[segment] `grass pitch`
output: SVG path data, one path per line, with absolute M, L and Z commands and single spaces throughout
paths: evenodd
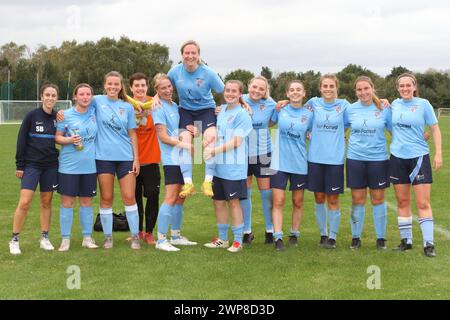
M 199 246 L 182 248 L 178 253 L 159 252 L 153 247 L 144 245 L 141 251 L 132 251 L 125 239 L 128 233 L 114 233 L 114 250 L 89 250 L 81 248 L 82 237 L 78 221 L 78 213 L 75 209 L 70 252 L 45 252 L 39 249 L 39 216 L 38 195 L 36 195 L 21 237 L 22 256 L 14 257 L 9 254 L 8 243 L 11 234 L 13 213 L 17 204 L 20 185 L 15 175 L 15 153 L 18 125 L 0 125 L 0 170 L 2 179 L 0 185 L 0 299 L 233 299 L 450 299 L 450 208 L 446 194 L 450 180 L 450 139 L 450 118 L 440 118 L 440 125 L 443 137 L 443 150 L 444 168 L 433 175 L 432 204 L 436 225 L 435 238 L 437 257 L 433 259 L 423 257 L 421 231 L 417 222 L 413 225 L 414 247 L 410 252 L 398 253 L 391 251 L 400 241 L 395 210 L 395 199 L 392 187 L 386 192 L 389 205 L 387 238 L 388 251 L 380 252 L 375 249 L 375 236 L 370 204 L 366 206 L 366 216 L 361 249 L 353 252 L 348 249 L 351 239 L 349 220 L 351 202 L 349 189 L 341 198 L 341 223 L 336 250 L 328 250 L 318 247 L 319 235 L 314 215 L 312 193 L 306 192 L 299 248 L 289 248 L 284 252 L 276 252 L 273 247 L 264 244 L 264 226 L 259 192 L 253 191 L 253 221 L 254 243 L 236 255 L 223 250 L 213 250 L 202 247 L 217 233 L 212 201 L 199 193 L 186 201 L 183 234 L 198 242 Z M 54 194 L 53 215 L 50 238 L 56 248 L 60 245 L 59 216 L 60 195 Z M 68 290 L 71 273 L 67 271 L 70 266 L 80 267 L 81 289 Z M 374 285 L 372 267 L 380 271 L 380 289 L 368 289 L 368 283 Z M 195 166 L 194 181 L 199 191 L 203 175 L 203 167 Z M 291 204 L 286 203 L 284 231 L 288 235 L 290 224 Z M 118 191 L 116 193 L 114 212 L 123 211 Z M 94 237 L 100 245 L 104 239 L 102 233 L 94 233 Z M 98 196 L 93 211 L 98 212 Z

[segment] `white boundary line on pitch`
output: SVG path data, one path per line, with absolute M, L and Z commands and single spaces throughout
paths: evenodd
M 448 239 L 450 239 L 450 231 L 443 227 L 434 223 L 434 230 L 438 233 L 442 235 Z M 387 208 L 395 213 L 396 213 L 397 208 L 389 203 L 389 202 L 385 200 L 387 207 Z M 418 217 L 415 215 L 413 215 L 413 220 L 417 222 L 418 224 Z M 344 190 L 345 192 L 349 192 L 352 191 L 348 188 L 345 188 Z
M 441 226 L 434 223 L 434 230 L 438 233 L 444 236 L 448 239 L 450 239 L 450 231 Z M 387 200 L 386 202 L 388 209 L 396 213 L 397 208 L 389 203 Z M 413 215 L 413 220 L 417 222 L 418 222 L 418 217 L 415 215 Z

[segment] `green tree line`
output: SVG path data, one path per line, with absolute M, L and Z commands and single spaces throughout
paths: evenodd
M 58 47 L 49 47 L 42 45 L 33 52 L 25 45 L 19 45 L 13 42 L 5 44 L 0 47 L 0 100 L 36 100 L 36 86 L 46 81 L 58 84 L 60 88 L 60 98 L 71 98 L 71 92 L 76 84 L 83 82 L 89 83 L 93 86 L 96 93 L 101 93 L 103 77 L 108 71 L 115 70 L 120 72 L 126 79 L 136 72 L 143 72 L 152 77 L 159 72 L 167 72 L 173 64 L 169 59 L 169 47 L 160 44 L 132 40 L 126 37 L 122 37 L 118 40 L 104 37 L 96 42 L 89 41 L 80 44 L 75 41 L 65 41 Z M 371 77 L 375 84 L 379 97 L 386 98 L 391 101 L 399 96 L 395 88 L 395 81 L 397 76 L 404 72 L 412 72 L 408 68 L 401 66 L 393 67 L 390 73 L 385 78 L 359 65 L 349 64 L 336 74 L 340 82 L 339 96 L 355 102 L 354 82 L 358 76 L 365 75 Z M 286 85 L 292 80 L 297 79 L 303 81 L 308 98 L 319 95 L 318 84 L 322 73 L 311 70 L 305 72 L 287 71 L 275 74 L 268 67 L 262 66 L 260 73 L 268 79 L 271 87 L 271 96 L 276 100 L 285 99 Z M 415 73 L 419 84 L 420 96 L 428 99 L 435 108 L 450 107 L 450 76 L 448 72 L 430 69 L 422 73 Z M 248 70 L 236 69 L 222 77 L 225 81 L 229 79 L 237 79 L 243 81 L 246 87 L 250 79 L 257 75 Z M 8 70 L 10 77 L 10 86 L 8 86 Z

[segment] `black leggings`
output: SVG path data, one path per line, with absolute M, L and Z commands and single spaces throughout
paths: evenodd
M 136 185 L 135 196 L 138 208 L 139 216 L 139 231 L 143 231 L 144 215 L 145 213 L 145 232 L 150 233 L 152 232 L 156 224 L 158 214 L 159 206 L 160 180 L 161 180 L 159 165 L 157 164 L 148 164 L 150 165 L 141 166 L 139 175 L 136 180 Z M 144 212 L 143 197 L 147 198 Z

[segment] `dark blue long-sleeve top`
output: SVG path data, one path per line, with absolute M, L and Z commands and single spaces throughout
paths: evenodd
M 46 113 L 42 107 L 37 109 L 30 111 L 25 117 L 20 128 L 18 136 L 16 154 L 16 170 L 23 170 L 26 165 L 37 168 L 49 168 L 58 165 L 58 151 L 55 146 L 56 120 L 56 112 L 54 111 L 50 114 Z

